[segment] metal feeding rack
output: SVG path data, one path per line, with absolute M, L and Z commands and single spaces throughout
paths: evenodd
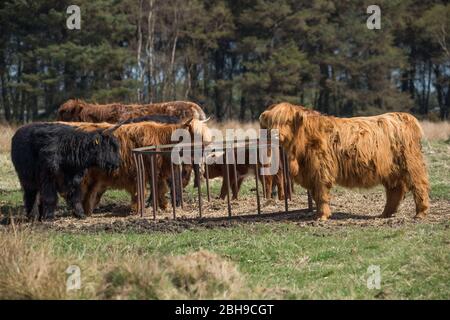
M 146 174 L 144 156 L 149 158 L 151 193 L 153 216 L 155 220 L 158 206 L 157 187 L 157 183 L 158 171 L 156 163 L 158 155 L 164 157 L 169 157 L 170 167 L 170 173 L 172 182 L 170 187 L 172 195 L 171 199 L 173 218 L 176 219 L 176 203 L 177 195 L 179 195 L 181 209 L 184 208 L 183 196 L 182 173 L 182 165 L 187 163 L 174 164 L 170 159 L 170 157 L 174 148 L 180 148 L 185 152 L 190 152 L 192 156 L 196 152 L 201 152 L 202 158 L 205 160 L 211 147 L 206 149 L 207 145 L 200 143 L 182 144 L 174 144 L 150 146 L 133 149 L 132 151 L 137 173 L 137 213 L 144 217 L 145 207 Z M 248 139 L 246 140 L 225 140 L 214 143 L 213 152 L 223 151 L 224 164 L 225 170 L 225 177 L 227 184 L 227 193 L 226 193 L 228 217 L 232 217 L 232 210 L 230 198 L 230 173 L 234 174 L 234 182 L 237 191 L 238 189 L 238 182 L 237 161 L 236 152 L 239 148 L 246 153 L 256 149 L 256 159 L 255 164 L 245 164 L 254 167 L 256 190 L 255 194 L 257 207 L 257 213 L 261 215 L 261 200 L 258 173 L 261 166 L 259 163 L 259 155 L 261 148 L 271 148 L 273 151 L 272 145 L 266 141 L 262 142 L 258 139 Z M 284 210 L 286 214 L 289 210 L 289 200 L 292 200 L 292 189 L 291 178 L 289 174 L 289 163 L 286 153 L 282 147 L 275 147 L 278 151 L 279 166 L 277 175 L 281 177 L 285 194 L 284 199 Z M 203 207 L 202 190 L 200 174 L 200 164 L 192 162 L 187 164 L 192 165 L 194 169 L 198 199 L 199 216 L 201 219 L 203 212 Z M 205 165 L 205 174 L 206 194 L 208 202 L 211 200 L 209 181 L 209 165 Z M 312 212 L 312 198 L 308 190 L 308 210 Z M 266 197 L 266 187 L 265 179 L 261 179 L 263 191 L 263 197 Z M 178 183 L 174 182 L 178 179 Z

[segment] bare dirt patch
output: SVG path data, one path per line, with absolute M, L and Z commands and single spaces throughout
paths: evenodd
M 79 233 L 80 232 L 136 232 L 140 233 L 160 231 L 167 232 L 180 232 L 187 229 L 227 227 L 245 223 L 270 223 L 285 222 L 294 223 L 300 226 L 320 226 L 330 228 L 349 226 L 385 226 L 398 227 L 406 224 L 423 223 L 440 223 L 450 221 L 450 200 L 432 200 L 429 216 L 424 220 L 420 221 L 414 220 L 415 206 L 412 197 L 408 196 L 401 205 L 398 213 L 393 218 L 383 219 L 378 217 L 382 212 L 385 200 L 384 193 L 380 190 L 359 192 L 346 190 L 336 192 L 332 201 L 333 216 L 328 222 L 320 222 L 315 220 L 314 213 L 308 212 L 306 192 L 297 191 L 289 205 L 290 212 L 284 213 L 284 201 L 261 199 L 261 215 L 256 214 L 256 199 L 251 196 L 242 197 L 237 201 L 232 201 L 232 217 L 228 218 L 226 200 L 211 199 L 211 202 L 203 201 L 203 217 L 199 217 L 197 201 L 193 197 L 186 203 L 184 209 L 176 208 L 177 218 L 173 220 L 171 207 L 165 211 L 159 210 L 154 221 L 151 207 L 147 209 L 144 217 L 129 214 L 128 206 L 111 204 L 101 207 L 90 217 L 84 220 L 78 220 L 70 215 L 66 208 L 61 209 L 56 220 L 48 222 L 36 223 L 36 227 L 58 231 Z M 15 221 L 22 220 L 20 215 L 16 216 Z M 5 219 L 3 224 L 7 224 L 9 219 Z

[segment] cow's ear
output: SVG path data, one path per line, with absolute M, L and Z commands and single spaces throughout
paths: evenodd
M 100 144 L 102 136 L 101 138 L 101 134 L 95 134 L 94 139 L 93 137 L 93 141 L 92 143 L 96 146 L 98 146 Z

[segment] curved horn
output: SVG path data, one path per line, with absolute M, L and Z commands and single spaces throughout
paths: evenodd
M 204 123 L 210 120 L 211 117 L 206 118 L 208 119 L 203 120 L 199 120 L 199 122 Z
M 112 127 L 106 129 L 102 131 L 102 133 L 109 134 L 110 134 L 116 130 L 124 124 L 128 123 L 127 122 L 127 120 L 124 120 L 116 124 Z

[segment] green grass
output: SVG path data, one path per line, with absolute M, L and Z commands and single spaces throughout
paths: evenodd
M 118 234 L 101 233 L 97 234 L 75 234 L 53 233 L 48 234 L 55 242 L 56 247 L 61 254 L 74 254 L 80 256 L 96 255 L 101 259 L 107 259 L 112 248 L 120 248 L 119 253 L 125 255 L 129 252 L 138 252 L 143 256 L 167 256 L 187 254 L 203 249 L 216 253 L 233 261 L 248 280 L 251 287 L 263 287 L 278 292 L 276 298 L 312 298 L 369 299 L 373 298 L 404 299 L 450 299 L 450 241 L 449 235 L 450 222 L 441 224 L 413 224 L 400 228 L 352 227 L 329 229 L 322 227 L 300 227 L 293 223 L 285 223 L 242 225 L 226 228 L 188 230 L 180 233 Z M 366 285 L 367 277 L 367 268 L 371 265 L 379 265 L 381 269 L 381 289 L 368 289 Z
M 431 187 L 431 197 L 434 198 L 445 199 L 450 200 L 450 140 L 446 142 L 440 141 L 432 141 L 428 144 L 424 144 L 424 151 L 426 156 L 430 183 Z

